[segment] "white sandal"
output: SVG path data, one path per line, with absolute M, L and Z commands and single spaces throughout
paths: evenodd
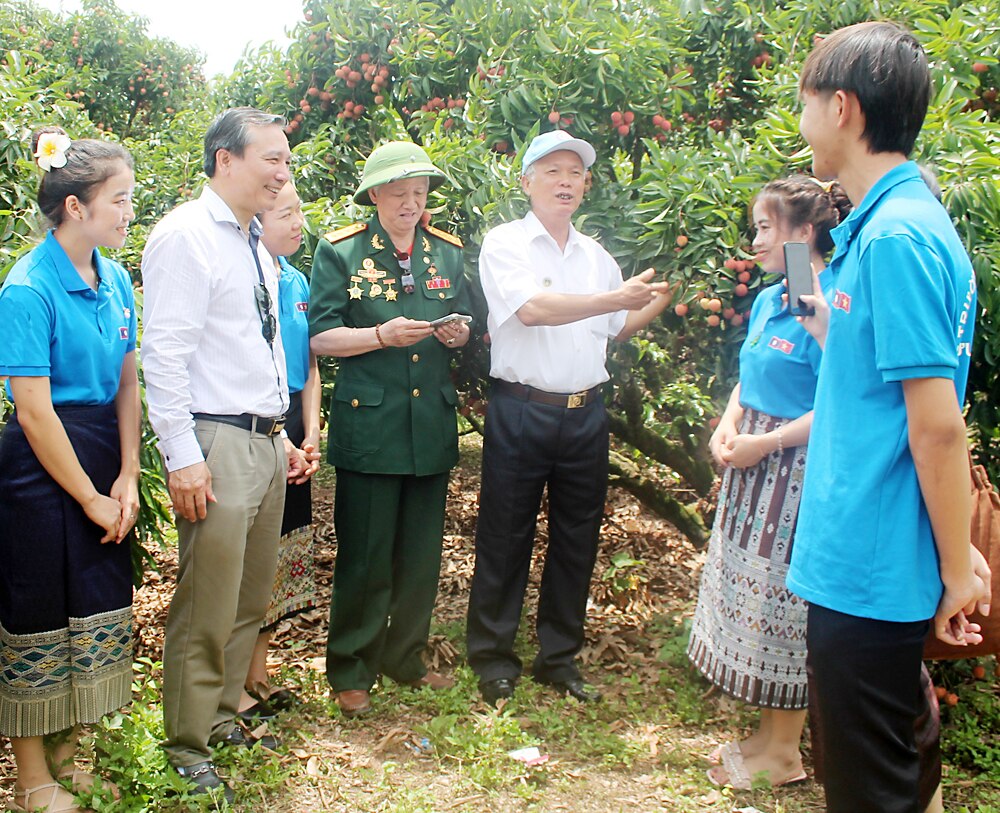
M 75 800 L 71 796 L 68 806 L 55 807 L 60 791 L 68 793 L 59 783 L 48 783 L 21 791 L 15 789 L 13 799 L 7 806 L 6 811 L 18 811 L 22 813 L 29 813 L 29 811 L 39 811 L 43 813 L 94 813 L 88 809 L 82 808 L 77 805 Z M 47 804 L 40 806 L 32 802 L 29 808 L 29 798 L 36 794 L 51 790 Z

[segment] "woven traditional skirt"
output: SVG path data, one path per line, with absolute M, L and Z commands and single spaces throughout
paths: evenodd
M 787 589 L 785 583 L 799 507 L 807 448 L 799 445 L 765 457 L 758 465 L 742 469 L 729 467 L 724 474 L 688 646 L 688 657 L 706 678 L 728 694 L 753 705 L 779 709 L 804 709 L 807 705 L 806 647 L 807 603 Z M 747 408 L 739 429 L 740 433 L 763 434 L 788 422 Z
M 132 592 L 130 539 L 101 545 L 103 530 L 88 519 L 79 504 L 53 480 L 38 461 L 14 414 L 0 439 L 0 734 L 10 737 L 31 737 L 61 731 L 80 723 L 91 723 L 130 701 L 132 677 Z M 120 444 L 114 403 L 106 406 L 60 407 L 56 409 L 80 463 L 99 492 L 107 495 L 120 471 Z
M 270 606 L 265 617 L 262 630 L 271 630 L 281 620 L 313 608 L 316 603 L 316 590 L 311 502 L 311 481 L 299 485 L 287 484 L 281 535 L 279 542 L 278 561 Z M 290 404 L 286 419 L 286 431 L 292 443 L 300 447 L 305 435 L 301 392 L 290 393 Z

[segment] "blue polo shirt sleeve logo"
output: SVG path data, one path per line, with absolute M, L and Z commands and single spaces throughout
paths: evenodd
M 971 329 L 971 320 L 975 319 L 972 314 L 972 309 L 977 298 L 976 281 L 974 275 L 970 280 L 970 284 L 966 294 L 959 320 L 956 337 L 959 341 L 957 348 L 957 355 L 959 358 L 966 357 L 971 357 L 971 350 L 972 346 L 971 335 L 967 341 L 961 341 L 966 334 L 967 328 Z
M 307 313 L 309 309 L 309 302 L 300 301 L 295 303 L 295 307 L 297 311 L 303 313 Z

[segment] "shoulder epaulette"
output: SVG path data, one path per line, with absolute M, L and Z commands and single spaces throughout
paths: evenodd
M 454 245 L 460 248 L 464 247 L 461 239 L 455 235 L 449 233 L 429 225 L 424 228 L 428 233 Z
M 355 223 L 329 232 L 325 235 L 325 239 L 331 243 L 335 243 L 367 230 L 369 224 L 365 223 Z

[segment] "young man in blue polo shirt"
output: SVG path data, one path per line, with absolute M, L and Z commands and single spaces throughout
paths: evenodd
M 837 178 L 856 207 L 833 234 L 837 248 L 829 267 L 833 288 L 828 310 L 817 300 L 820 318 L 807 325 L 825 347 L 820 369 L 803 496 L 788 586 L 811 603 L 807 637 L 822 735 L 828 810 L 837 813 L 918 813 L 918 763 L 912 728 L 921 704 L 919 677 L 923 643 L 931 618 L 938 638 L 959 644 L 977 639 L 964 614 L 989 601 L 988 577 L 970 553 L 970 492 L 965 429 L 961 408 L 967 377 L 976 301 L 975 282 L 970 262 L 946 212 L 927 188 L 916 165 L 907 160 L 924 119 L 931 91 L 925 54 L 911 34 L 891 23 L 865 23 L 834 32 L 809 56 L 800 79 L 801 132 L 813 150 L 813 171 L 821 179 Z

